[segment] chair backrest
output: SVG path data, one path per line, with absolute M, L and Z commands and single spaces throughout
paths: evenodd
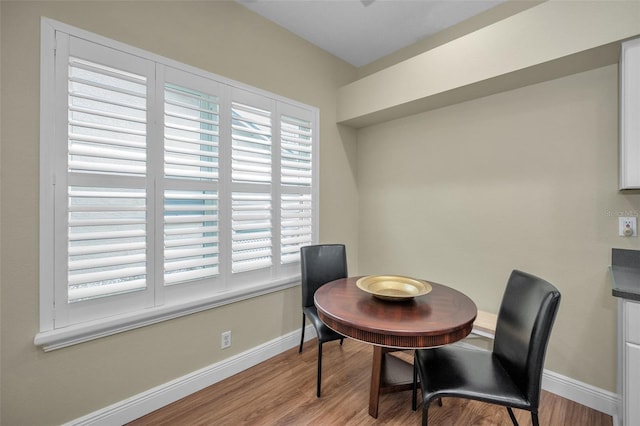
M 314 305 L 313 297 L 316 290 L 321 286 L 334 280 L 347 277 L 347 270 L 346 249 L 344 244 L 320 244 L 322 245 L 302 246 L 300 252 L 301 256 L 302 307 L 309 307 Z
M 532 405 L 538 407 L 540 393 L 542 373 L 547 346 L 561 297 L 560 293 L 553 285 L 542 279 L 515 269 L 511 274 L 502 300 L 497 320 L 493 352 L 511 376 Z

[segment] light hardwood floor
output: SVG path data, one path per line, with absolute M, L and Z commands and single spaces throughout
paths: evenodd
M 131 426 L 158 425 L 395 425 L 420 425 L 422 411 L 411 411 L 411 391 L 381 395 L 378 420 L 368 415 L 368 400 L 371 369 L 372 349 L 370 345 L 347 339 L 342 347 L 336 341 L 324 344 L 322 398 L 315 398 L 317 349 L 315 340 L 305 343 L 303 354 L 299 354 L 296 347 L 260 364 L 132 422 Z M 441 407 L 434 403 L 430 409 L 429 424 L 453 426 L 474 425 L 511 425 L 505 408 L 473 401 L 445 398 Z M 540 424 L 550 426 L 578 425 L 583 426 L 613 425 L 611 417 L 543 390 L 540 411 Z M 531 417 L 527 411 L 514 410 L 520 425 L 531 425 Z

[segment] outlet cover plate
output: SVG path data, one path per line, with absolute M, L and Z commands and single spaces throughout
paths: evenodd
M 619 236 L 637 236 L 637 219 L 634 215 L 630 217 L 619 217 Z M 624 231 L 627 226 L 632 229 L 632 235 L 625 235 Z
M 221 349 L 225 349 L 230 347 L 231 345 L 231 331 L 226 331 L 221 334 Z

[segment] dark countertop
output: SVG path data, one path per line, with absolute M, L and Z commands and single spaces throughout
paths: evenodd
M 636 250 L 618 249 L 613 248 L 612 251 L 611 273 L 612 281 L 612 292 L 613 296 L 619 297 L 636 301 L 640 301 L 640 251 Z

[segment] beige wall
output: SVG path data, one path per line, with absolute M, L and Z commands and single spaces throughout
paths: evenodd
M 362 78 L 397 64 L 402 61 L 409 59 L 477 30 L 519 13 L 548 0 L 508 0 L 496 6 L 466 20 L 443 30 L 427 38 L 393 52 L 392 53 L 369 64 L 363 66 L 358 69 L 358 77 Z
M 357 270 L 357 197 L 355 177 L 355 131 L 336 127 L 335 109 L 337 88 L 355 79 L 355 69 L 232 2 L 211 1 L 127 2 L 58 2 L 0 1 L 2 50 L 1 81 L 2 96 L 1 149 L 1 277 L 1 318 L 2 426 L 58 424 L 90 413 L 299 328 L 300 317 L 300 292 L 295 288 L 45 354 L 32 343 L 38 328 L 39 51 L 40 47 L 40 17 L 45 16 L 320 108 L 321 166 L 321 241 L 344 241 L 349 247 L 349 260 L 352 270 Z M 220 332 L 233 329 L 233 347 L 223 352 L 219 348 Z
M 616 345 L 616 299 L 612 298 L 608 270 L 611 247 L 640 249 L 639 238 L 618 238 L 618 212 L 639 215 L 640 201 L 638 193 L 622 193 L 617 190 L 618 162 L 618 76 L 614 65 L 362 129 L 358 135 L 358 185 L 360 200 L 360 273 L 403 273 L 450 285 L 472 296 L 480 308 L 496 312 L 510 271 L 515 267 L 541 276 L 558 285 L 563 298 L 548 352 L 546 369 L 610 391 L 615 391 Z
M 616 63 L 619 56 L 619 41 L 640 35 L 640 1 L 580 1 L 550 0 L 475 31 L 462 24 L 455 27 L 473 31 L 340 88 L 338 99 L 338 121 L 360 128 L 508 90 Z

